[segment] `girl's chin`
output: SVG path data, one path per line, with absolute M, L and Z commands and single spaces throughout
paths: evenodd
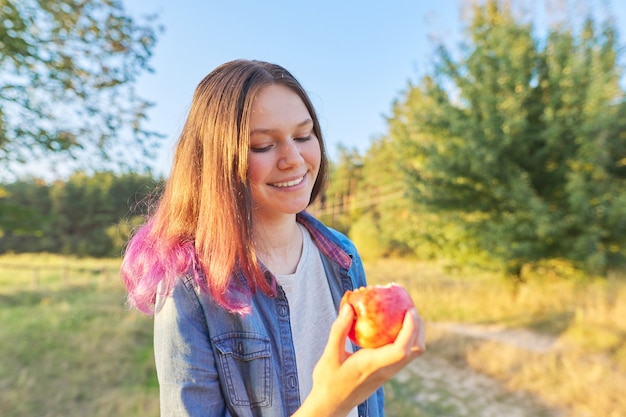
M 308 201 L 307 204 L 291 205 L 287 206 L 283 206 L 279 208 L 265 208 L 257 206 L 255 209 L 255 213 L 259 216 L 267 218 L 285 215 L 294 215 L 299 213 L 305 210 L 308 206 Z

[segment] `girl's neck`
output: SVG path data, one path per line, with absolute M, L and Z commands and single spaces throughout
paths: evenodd
M 255 228 L 256 249 L 261 262 L 273 273 L 279 275 L 291 274 L 295 272 L 297 266 L 302 252 L 303 237 L 294 215 L 288 217 L 282 217 L 271 222 L 267 221 L 261 222 Z

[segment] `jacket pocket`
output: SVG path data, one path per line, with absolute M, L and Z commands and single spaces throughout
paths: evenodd
M 253 333 L 229 333 L 211 338 L 216 349 L 220 371 L 223 376 L 225 393 L 232 406 L 262 407 L 269 406 L 271 402 L 272 378 L 271 348 L 269 339 Z

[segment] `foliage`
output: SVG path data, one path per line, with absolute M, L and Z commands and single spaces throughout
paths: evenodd
M 516 20 L 507 3 L 491 0 L 474 7 L 473 17 L 467 29 L 467 43 L 456 60 L 444 46 L 438 49 L 435 73 L 424 77 L 418 85 L 409 88 L 401 101 L 396 102 L 390 122 L 390 138 L 406 156 L 403 165 L 415 205 L 451 227 L 429 231 L 432 240 L 439 241 L 447 249 L 464 246 L 469 253 L 484 254 L 518 278 L 524 264 L 550 258 L 562 258 L 577 262 L 591 271 L 602 272 L 623 262 L 626 257 L 626 101 L 619 85 L 620 73 L 616 28 L 609 23 L 597 25 L 590 16 L 579 31 L 566 25 L 551 28 L 545 40 L 541 42 L 534 33 L 533 25 Z M 454 234 L 446 236 L 446 230 L 453 230 Z
M 148 155 L 158 143 L 159 135 L 142 127 L 151 103 L 137 96 L 133 86 L 140 73 L 150 70 L 149 64 L 159 28 L 152 26 L 156 18 L 148 17 L 145 23 L 139 23 L 126 15 L 120 0 L 3 0 L 0 4 L 2 15 L 0 19 L 0 122 L 0 163 L 9 167 L 9 162 L 23 163 L 51 154 L 65 154 L 75 158 L 80 155 L 85 168 L 91 161 L 85 162 L 87 158 L 96 155 L 101 162 L 112 160 L 130 163 L 131 151 L 137 150 Z
M 419 216 L 415 216 L 412 210 L 412 203 L 406 196 L 406 185 L 399 170 L 404 156 L 402 153 L 397 153 L 392 143 L 384 138 L 372 143 L 363 158 L 361 179 L 358 183 L 354 195 L 354 201 L 350 208 L 351 218 L 356 219 L 353 227 L 361 230 L 352 230 L 350 235 L 362 252 L 364 246 L 372 246 L 376 248 L 375 252 L 383 256 L 396 255 L 405 255 L 413 251 L 415 237 L 419 236 L 424 224 Z M 364 239 L 364 233 L 368 233 L 371 239 Z
M 0 199 L 3 207 L 12 207 L 12 212 L 28 214 L 20 217 L 14 217 L 10 227 L 4 229 L 0 239 L 0 252 L 45 252 L 99 257 L 108 256 L 118 256 L 132 226 L 138 223 L 148 208 L 144 203 L 150 194 L 154 193 L 158 184 L 151 176 L 133 173 L 118 175 L 108 172 L 99 172 L 89 176 L 82 172 L 77 172 L 66 181 L 57 181 L 51 184 L 47 184 L 39 180 L 21 180 L 4 186 L 7 195 Z
M 337 161 L 331 161 L 330 168 L 330 182 L 322 197 L 321 202 L 311 209 L 324 222 L 330 226 L 344 233 L 348 233 L 350 229 L 352 221 L 349 211 L 351 199 L 353 199 L 357 184 L 360 182 L 363 163 L 361 155 L 356 149 L 350 149 L 342 145 L 338 147 L 339 156 Z
M 0 187 L 0 229 L 0 239 L 4 233 L 11 233 L 17 235 L 22 235 L 31 234 L 36 235 L 40 233 L 42 221 L 46 218 L 49 210 L 48 197 L 48 189 L 39 181 L 34 181 L 28 186 L 22 181 L 17 181 L 13 186 L 21 190 L 23 198 L 33 203 L 26 206 L 15 200 L 8 198 L 11 194 L 7 189 Z

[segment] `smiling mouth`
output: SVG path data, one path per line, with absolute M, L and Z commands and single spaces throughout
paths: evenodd
M 279 188 L 285 188 L 294 186 L 299 184 L 304 180 L 304 176 L 297 179 L 290 181 L 286 182 L 276 183 L 270 184 L 273 186 Z

